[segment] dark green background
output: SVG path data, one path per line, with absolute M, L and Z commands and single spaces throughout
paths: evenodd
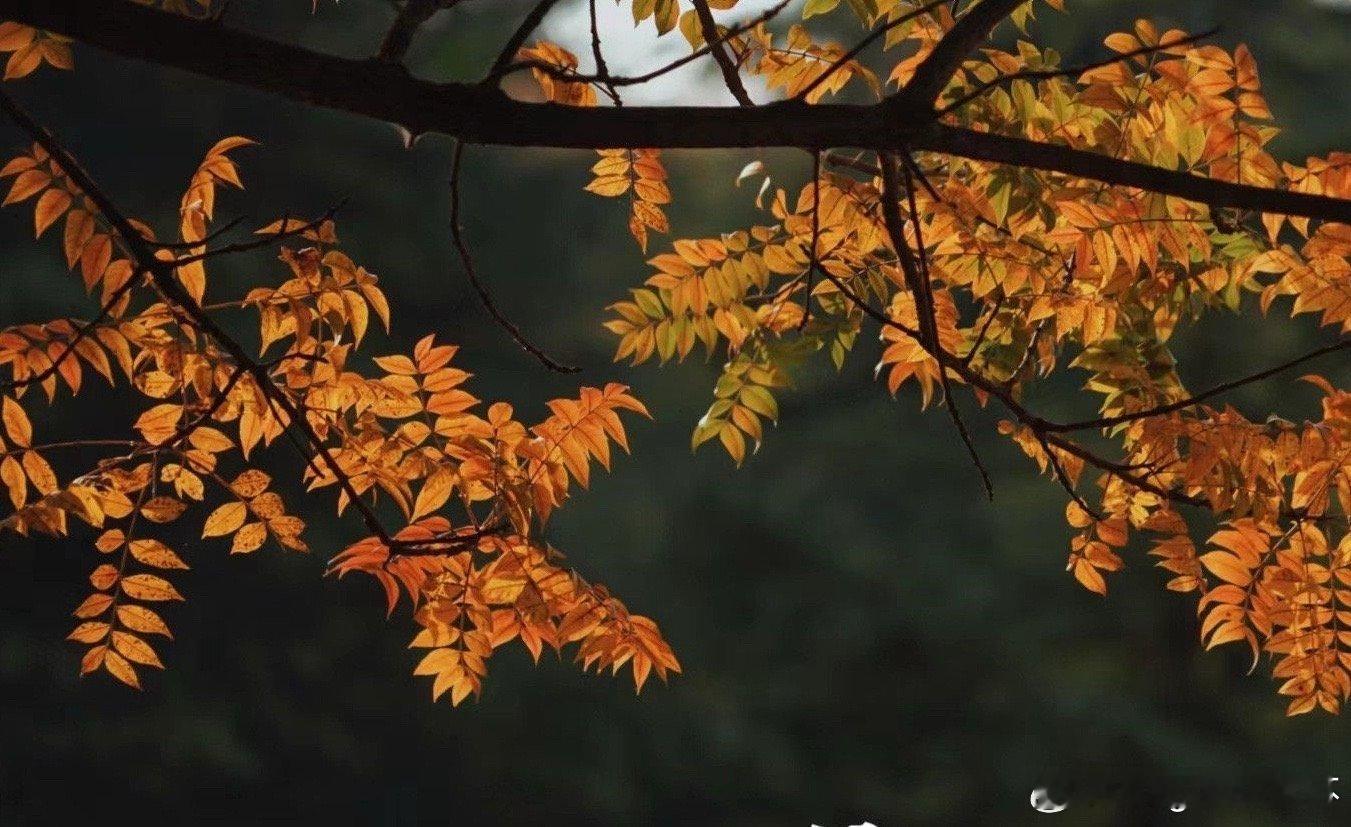
M 223 135 L 252 135 L 265 145 L 237 153 L 250 193 L 222 198 L 221 217 L 314 214 L 348 196 L 338 228 L 350 255 L 380 275 L 394 306 L 395 342 L 371 341 L 374 353 L 405 347 L 427 331 L 458 344 L 479 396 L 512 400 L 528 421 L 580 382 L 628 381 L 657 416 L 631 428 L 634 453 L 557 515 L 551 533 L 573 562 L 662 624 L 686 672 L 635 697 L 628 681 L 586 675 L 550 656 L 536 669 L 521 650 L 498 654 L 480 703 L 431 704 L 426 679 L 413 679 L 407 616 L 385 622 L 379 590 L 368 580 L 322 581 L 323 560 L 362 533 L 354 520 L 333 521 L 327 498 L 288 499 L 311 520 L 309 557 L 269 550 L 230 560 L 222 542 L 193 540 L 201 512 L 167 535 L 194 565 L 178 582 L 190 601 L 167 612 L 178 640 L 163 649 L 169 668 L 136 694 L 99 677 L 77 680 L 79 648 L 62 641 L 96 558 L 87 529 L 67 543 L 0 537 L 0 824 L 60 823 L 108 809 L 156 821 L 171 816 L 409 824 L 816 824 L 1015 823 L 1034 818 L 1027 794 L 1044 784 L 1072 802 L 1061 823 L 1145 823 L 1185 796 L 1192 823 L 1275 824 L 1337 818 L 1321 804 L 1327 774 L 1351 774 L 1347 722 L 1316 715 L 1286 721 L 1265 665 L 1249 677 L 1243 651 L 1198 652 L 1193 597 L 1172 595 L 1138 548 L 1104 600 L 1082 590 L 1065 572 L 1064 495 L 976 415 L 998 496 L 988 504 L 943 413 L 920 413 L 913 390 L 893 402 L 870 377 L 878 345 L 865 336 L 844 372 L 806 371 L 762 450 L 738 472 L 716 448 L 690 456 L 688 432 L 707 404 L 716 369 L 696 362 L 660 370 L 612 365 L 602 308 L 648 274 L 625 229 L 621 204 L 581 193 L 593 153 L 475 148 L 469 153 L 464 207 L 481 271 L 510 315 L 556 355 L 586 366 L 580 379 L 547 374 L 487 322 L 455 265 L 447 232 L 448 141 L 431 137 L 407 152 L 389 127 L 79 49 L 77 71 L 13 83 L 15 93 L 62 136 L 125 209 L 172 233 L 180 189 L 204 150 Z M 1101 55 L 1100 38 L 1144 13 L 1195 30 L 1221 24 L 1221 43 L 1253 45 L 1274 111 L 1288 130 L 1277 145 L 1288 158 L 1350 147 L 1351 16 L 1298 2 L 1070 2 L 1070 17 L 1043 13 L 1045 38 L 1076 60 Z M 0 324 L 90 313 L 52 238 L 33 245 L 28 205 L 0 212 Z M 1270 320 L 1222 318 L 1178 335 L 1185 379 L 1195 388 L 1295 353 L 1332 335 L 1276 310 Z M 390 16 L 383 2 L 350 0 L 310 18 L 305 0 L 235 2 L 230 22 L 347 55 L 370 54 Z M 678 233 L 711 234 L 753 221 L 749 192 L 729 185 L 753 153 L 670 152 Z M 471 0 L 436 23 L 414 48 L 414 69 L 431 77 L 475 78 L 525 8 Z M 127 396 L 92 382 L 79 400 L 33 417 L 44 436 L 125 434 Z M 1231 398 L 1255 417 L 1275 407 L 1292 420 L 1315 415 L 1315 395 L 1289 378 Z M 262 254 L 217 265 L 212 296 L 281 277 L 281 265 Z M 1067 381 L 1040 400 L 1053 411 L 1089 413 L 1094 403 Z M 800 152 L 762 156 L 790 184 L 807 172 Z M 18 149 L 22 136 L 6 127 L 0 142 Z M 1345 383 L 1346 365 L 1321 366 Z M 296 468 L 280 448 L 273 467 Z

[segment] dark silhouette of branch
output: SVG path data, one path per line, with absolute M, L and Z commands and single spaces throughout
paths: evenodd
M 1153 407 L 1139 411 L 1112 416 L 1067 423 L 1045 423 L 1044 428 L 1047 432 L 1069 432 L 1083 430 L 1106 428 L 1133 421 L 1164 415 L 1198 405 L 1207 400 L 1246 385 L 1272 377 L 1317 358 L 1351 348 L 1351 338 L 1319 348 L 1270 368 L 1233 380 L 1218 385 L 1182 400 Z
M 893 99 L 904 104 L 931 108 L 940 94 L 956 73 L 965 59 L 980 46 L 996 27 L 1019 7 L 1031 0 L 983 0 L 961 17 L 920 64 L 911 79 Z
M 558 0 L 539 0 L 506 43 L 492 66 L 484 84 L 494 84 L 504 73 L 531 34 L 536 30 L 550 10 L 557 4 Z
M 936 122 L 916 143 L 917 147 L 967 158 L 1062 173 L 1112 185 L 1125 186 L 1182 198 L 1198 203 L 1264 212 L 1303 216 L 1351 224 L 1351 200 L 1308 195 L 1298 192 L 1236 184 L 1177 171 L 1117 159 L 1097 153 L 990 133 L 981 133 Z
M 201 261 L 226 255 L 247 252 L 266 247 L 280 241 L 299 236 L 320 226 L 333 218 L 346 202 L 345 201 L 327 210 L 320 218 L 305 222 L 295 219 L 283 219 L 279 231 L 264 233 L 253 239 L 208 249 L 202 252 L 176 258 L 171 263 L 177 268 Z M 201 246 L 203 242 L 193 242 L 194 247 Z
M 386 34 L 377 52 L 377 59 L 397 63 L 403 60 L 419 27 L 434 15 L 439 9 L 453 7 L 461 0 L 406 0 Z
M 726 87 L 741 106 L 749 107 L 754 105 L 740 77 L 738 67 L 732 55 L 720 40 L 717 25 L 706 0 L 691 0 L 700 25 L 701 31 L 705 42 L 711 45 L 711 53 L 720 70 Z
M 889 152 L 881 157 L 882 189 L 881 195 L 884 224 L 898 259 L 905 282 L 914 299 L 919 329 L 921 346 L 936 359 L 945 408 L 977 470 L 988 498 L 993 499 L 993 489 L 991 479 L 960 413 L 947 376 L 947 369 L 939 355 L 945 352 L 939 337 L 932 288 L 928 278 L 926 261 L 917 261 L 905 238 L 904 227 L 905 220 L 900 211 L 901 187 L 895 171 L 900 162 Z M 918 211 L 914 203 L 913 194 L 908 187 L 905 194 L 910 206 L 910 217 L 916 228 L 916 238 L 921 256 L 925 255 L 918 222 Z
M 494 87 L 478 84 L 434 83 L 409 76 L 401 66 L 325 55 L 213 24 L 150 9 L 125 0 L 0 0 L 0 19 L 10 19 L 67 36 L 120 54 L 279 94 L 309 104 L 377 118 L 404 126 L 414 135 L 435 130 L 470 143 L 587 148 L 687 148 L 792 146 L 804 149 L 843 146 L 882 150 L 909 148 L 1062 173 L 1110 184 L 1140 188 L 1209 205 L 1351 223 L 1351 200 L 1224 182 L 1064 147 L 937 123 L 929 101 L 920 104 L 900 93 L 876 105 L 808 105 L 791 101 L 748 107 L 687 106 L 579 108 L 514 101 Z M 973 24 L 961 25 L 982 10 L 1018 4 L 987 0 L 963 16 L 951 33 L 971 33 Z
M 599 77 L 607 78 L 611 75 L 604 56 L 599 30 L 596 4 L 597 0 L 588 0 L 591 43 L 593 58 L 596 64 L 596 72 Z M 607 95 L 616 107 L 624 105 L 615 84 L 607 80 L 603 80 L 602 85 Z
M 813 184 L 812 217 L 812 229 L 804 295 L 803 314 L 798 326 L 799 331 L 804 330 L 811 317 L 811 302 L 816 270 L 821 267 L 819 250 L 820 234 L 820 200 L 821 152 L 813 152 L 812 180 Z
M 451 194 L 450 221 L 452 238 L 466 275 L 484 308 L 498 325 L 508 332 L 513 340 L 548 369 L 559 373 L 575 373 L 580 371 L 579 367 L 565 365 L 555 360 L 527 339 L 521 330 L 500 311 L 487 288 L 478 277 L 469 248 L 464 238 L 460 218 L 460 197 L 459 182 L 464 143 L 457 143 L 454 151 L 450 181 Z

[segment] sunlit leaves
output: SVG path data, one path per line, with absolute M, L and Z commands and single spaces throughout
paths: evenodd
M 567 80 L 565 76 L 576 72 L 578 64 L 576 56 L 558 45 L 545 41 L 540 41 L 533 46 L 522 48 L 517 55 L 518 60 L 553 68 L 552 72 L 537 67 L 531 70 L 547 101 L 574 106 L 594 106 L 596 102 L 596 91 L 589 82 Z
M 1306 314 L 1339 335 L 1351 332 L 1351 233 L 1344 224 L 1250 214 L 1039 171 L 918 152 L 905 162 L 897 228 L 886 224 L 879 153 L 824 153 L 816 181 L 757 200 L 763 221 L 717 238 L 678 238 L 648 262 L 655 271 L 614 305 L 605 325 L 617 338 L 616 359 L 682 361 L 699 346 L 722 365 L 710 409 L 693 430 L 694 446 L 716 441 L 739 464 L 758 447 L 792 369 L 820 351 L 839 369 L 865 322 L 876 322 L 882 343 L 876 371 L 894 396 L 916 386 L 922 406 L 941 399 L 951 387 L 969 386 L 982 406 L 995 398 L 1013 417 L 998 428 L 1070 495 L 1070 573 L 1086 589 L 1102 595 L 1127 558 L 1128 537 L 1142 536 L 1172 591 L 1198 595 L 1204 645 L 1241 642 L 1272 655 L 1292 712 L 1339 709 L 1351 684 L 1351 644 L 1327 626 L 1340 599 L 1334 586 L 1351 492 L 1351 396 L 1323 378 L 1312 378 L 1323 394 L 1322 419 L 1253 421 L 1233 408 L 1191 404 L 1170 345 L 1174 332 L 1218 308 Z M 1251 52 L 1188 41 L 1187 33 L 1143 22 L 1106 38 L 1106 50 L 1125 57 L 1081 72 L 1061 72 L 1062 56 L 1023 39 L 1008 49 L 989 45 L 968 57 L 938 100 L 948 122 L 1222 180 L 1341 197 L 1351 196 L 1351 157 L 1341 152 L 1299 163 L 1278 162 L 1267 149 L 1276 132 Z M 743 71 L 763 75 L 774 90 L 814 101 L 869 73 L 842 60 L 845 52 L 795 25 L 783 40 L 759 26 L 729 41 Z M 1057 432 L 1022 400 L 1044 376 L 1077 371 L 1119 453 L 1085 447 L 1080 427 Z M 888 79 L 903 86 L 955 22 L 948 3 L 887 29 L 884 46 L 898 55 Z M 593 191 L 622 198 L 632 190 L 623 153 L 607 151 L 594 169 Z M 919 4 L 893 3 L 859 14 L 897 21 Z M 1222 526 L 1204 547 L 1190 536 L 1197 524 Z M 738 179 L 770 178 L 764 160 L 754 159 Z M 808 2 L 808 19 L 833 12 L 840 3 Z M 1035 4 L 1020 6 L 1013 23 L 1025 29 Z M 692 24 L 682 28 L 693 46 L 700 45 Z
M 231 137 L 222 140 L 212 147 L 193 175 L 180 203 L 180 234 L 183 242 L 202 242 L 207 236 L 206 224 L 214 217 L 217 186 L 223 184 L 243 189 L 235 164 L 228 154 L 233 150 L 254 144 L 251 139 L 240 137 Z M 206 288 L 206 271 L 204 261 L 196 261 L 177 268 L 177 277 L 195 301 L 201 302 Z M 206 248 L 199 246 L 188 246 L 188 255 L 200 254 Z
M 655 149 L 598 150 L 601 158 L 592 168 L 594 179 L 584 188 L 598 195 L 609 197 L 628 196 L 630 208 L 629 230 L 643 251 L 647 250 L 649 229 L 663 234 L 670 231 L 669 220 L 661 206 L 671 202 L 671 193 L 666 182 L 667 173 L 661 159 L 660 151 Z
M 3 79 L 7 81 L 29 75 L 45 63 L 56 69 L 71 70 L 74 64 L 69 38 L 42 31 L 10 21 L 0 22 L 0 52 L 10 53 L 4 69 Z
M 203 538 L 220 536 L 232 534 L 242 526 L 247 515 L 247 505 L 242 502 L 228 502 L 221 505 L 209 515 L 205 523 L 202 533 Z
M 1322 410 L 1260 421 L 1187 390 L 1169 345 L 1175 332 L 1217 308 L 1309 315 L 1335 336 L 1351 332 L 1351 236 L 1342 224 L 1246 213 L 1047 172 L 930 153 L 817 150 L 805 183 L 754 158 L 737 180 L 762 179 L 755 220 L 722 235 L 675 239 L 649 259 L 644 281 L 610 308 L 618 359 L 683 361 L 698 347 L 719 367 L 712 404 L 691 435 L 694 446 L 715 441 L 739 465 L 760 447 L 795 369 L 820 353 L 838 371 L 854 349 L 866 349 L 891 395 L 941 403 L 967 438 L 954 388 L 1002 409 L 1000 431 L 1067 491 L 1071 576 L 1102 595 L 1139 538 L 1176 591 L 1196 595 L 1204 646 L 1241 642 L 1271 659 L 1291 713 L 1338 709 L 1351 691 L 1351 641 L 1339 629 L 1351 607 L 1346 518 L 1351 490 L 1351 396 L 1316 376 Z M 89 593 L 74 609 L 82 673 L 102 670 L 133 687 L 162 660 L 143 636 L 170 634 L 158 610 L 181 599 L 179 573 L 198 552 L 150 535 L 187 515 L 238 555 L 275 543 L 302 552 L 304 522 L 285 507 L 294 485 L 335 496 L 338 513 L 361 520 L 368 535 L 332 560 L 334 573 L 361 572 L 379 582 L 391 611 L 407 595 L 418 627 L 416 672 L 455 704 L 482 691 L 492 652 L 517 639 L 533 657 L 572 645 L 582 668 L 630 669 L 636 687 L 680 668 L 655 625 L 565 565 L 546 537 L 551 514 L 629 444 L 622 416 L 647 410 L 624 386 L 613 383 L 554 399 L 536 424 L 507 402 L 484 403 L 470 393 L 454 347 L 428 337 L 371 358 L 363 348 L 374 322 L 390 331 L 390 307 L 378 279 L 342 252 L 332 221 L 274 220 L 237 248 L 275 248 L 279 271 L 234 300 L 209 294 L 218 188 L 242 185 L 231 154 L 250 141 L 230 137 L 210 148 L 177 205 L 178 241 L 161 244 L 144 222 L 115 223 L 39 145 L 5 163 L 6 203 L 32 207 L 32 227 L 102 300 L 88 322 L 64 319 L 0 330 L 0 363 L 11 375 L 0 405 L 0 479 L 11 506 L 0 528 L 62 537 L 83 522 L 98 531 Z M 1121 59 L 1063 72 L 1061 55 L 1025 40 L 970 51 L 937 99 L 945 123 L 1214 179 L 1333 196 L 1351 194 L 1351 158 L 1342 154 L 1282 164 L 1267 149 L 1276 132 L 1251 53 L 1195 43 L 1143 21 L 1104 42 Z M 882 96 L 880 79 L 846 46 L 822 41 L 803 24 L 778 34 L 759 24 L 726 35 L 732 67 L 804 107 L 831 95 Z M 668 174 L 657 149 L 601 149 L 585 189 L 627 203 L 628 229 L 646 255 L 651 232 L 670 232 Z M 27 420 L 35 398 L 80 393 L 88 369 L 138 395 L 135 413 L 108 438 L 42 443 Z M 894 57 L 887 81 L 906 84 L 956 22 L 957 6 L 850 0 L 848 7 Z M 533 72 L 549 111 L 596 104 L 598 89 L 620 104 L 614 78 L 544 41 L 513 56 Z M 1097 401 L 1099 419 L 1055 424 L 1031 407 L 1040 380 L 1072 372 Z M 70 61 L 65 41 L 8 23 L 0 27 L 9 78 Z M 633 0 L 632 15 L 664 34 L 678 27 L 695 51 L 712 35 L 678 0 Z M 304 456 L 291 479 L 276 480 L 248 465 L 282 439 Z M 240 311 L 257 322 L 258 361 L 240 355 L 253 350 L 199 315 Z M 67 480 L 53 451 L 111 449 Z M 836 12 L 837 0 L 810 0 L 804 20 Z M 199 0 L 162 0 L 168 11 L 201 13 Z M 1024 33 L 1036 4 L 1024 3 L 1010 17 Z M 874 325 L 882 346 L 858 334 Z

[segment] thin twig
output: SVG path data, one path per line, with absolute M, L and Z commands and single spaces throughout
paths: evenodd
M 592 54 L 596 64 L 596 73 L 601 76 L 609 77 L 610 73 L 604 57 L 598 23 L 596 0 L 589 0 L 589 12 Z M 624 104 L 616 87 L 612 82 L 603 82 L 602 84 L 608 96 L 617 108 Z
M 581 367 L 569 366 L 556 361 L 527 339 L 519 328 L 501 312 L 484 284 L 478 278 L 468 246 L 464 238 L 460 220 L 460 198 L 459 183 L 464 144 L 457 142 L 454 150 L 450 180 L 451 197 L 450 220 L 453 241 L 465 273 L 484 308 L 498 325 L 508 332 L 513 340 L 550 370 L 562 373 L 577 373 Z
M 804 295 L 804 312 L 798 326 L 799 332 L 805 328 L 811 316 L 811 303 L 815 271 L 821 267 L 818 254 L 820 235 L 820 201 L 821 151 L 813 151 L 812 156 L 813 160 L 812 179 L 813 184 L 812 227 L 808 267 L 806 277 L 806 287 Z
M 905 273 L 905 279 L 915 297 L 916 310 L 921 323 L 920 328 L 929 339 L 926 349 L 935 356 L 938 363 L 938 376 L 948 414 L 981 478 L 987 497 L 993 499 L 992 481 L 961 415 L 947 375 L 947 369 L 936 355 L 944 351 L 939 337 L 934 300 L 913 183 L 908 167 L 901 167 L 906 179 L 906 193 L 911 221 L 914 226 L 919 257 L 918 265 L 911 255 L 904 236 L 903 222 L 900 217 L 894 158 L 884 154 L 882 161 L 884 188 L 882 193 L 884 218 L 894 246 L 898 247 L 898 258 Z
M 540 24 L 558 0 L 539 0 L 517 28 L 499 53 L 484 81 L 487 84 L 494 83 L 502 77 L 528 38 Z
M 266 233 L 248 241 L 234 243 L 175 259 L 171 262 L 175 268 L 224 255 L 235 254 L 251 251 L 266 247 L 279 241 L 302 235 L 306 232 L 316 229 L 331 219 L 347 203 L 345 198 L 341 203 L 327 210 L 323 216 L 308 222 L 297 222 L 295 227 L 288 226 L 292 219 L 283 219 L 279 231 Z
M 1144 410 L 1107 417 L 1066 423 L 1046 423 L 1045 430 L 1049 432 L 1069 432 L 1083 430 L 1105 428 L 1142 419 L 1160 416 L 1200 404 L 1209 399 L 1241 387 L 1276 375 L 1319 357 L 1351 348 L 1351 338 L 1322 347 L 1267 369 L 1217 385 L 1205 391 L 1175 402 L 1160 405 Z
M 1135 58 L 1198 42 L 1212 37 L 1220 31 L 1217 26 L 1204 32 L 1151 46 L 1145 46 L 1105 59 L 1086 64 L 1058 69 L 1040 70 L 1024 70 L 1000 76 L 979 85 L 956 100 L 937 110 L 940 115 L 951 113 L 995 87 L 1018 80 L 1040 80 L 1081 75 L 1086 72 Z
M 580 73 L 538 60 L 522 60 L 513 62 L 502 70 L 501 75 L 528 69 L 537 70 L 555 79 L 577 82 L 601 83 L 619 87 L 645 84 L 709 54 L 714 47 L 723 44 L 772 19 L 782 12 L 793 0 L 779 0 L 781 1 L 751 20 L 728 29 L 713 42 L 707 41 L 700 47 L 689 54 L 643 74 L 630 76 L 610 75 L 599 72 L 592 74 Z
M 948 0 L 933 0 L 933 1 L 913 11 L 894 19 L 875 29 L 861 41 L 832 63 L 829 68 L 793 97 L 798 100 L 804 100 L 838 71 L 853 60 L 873 43 L 893 29 L 944 4 Z

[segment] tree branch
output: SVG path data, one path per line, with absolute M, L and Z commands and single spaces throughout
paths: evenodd
M 1304 193 L 1238 184 L 1133 162 L 1118 160 L 1108 156 L 1058 145 L 1040 143 L 1026 139 L 973 131 L 940 123 L 917 140 L 918 147 L 966 158 L 1067 174 L 1108 184 L 1132 187 L 1209 205 L 1316 218 L 1351 224 L 1351 200 L 1309 195 Z
M 795 147 L 811 150 L 827 147 L 856 147 L 881 150 L 914 149 L 1064 173 L 1110 184 L 1137 187 L 1218 207 L 1229 207 L 1351 223 L 1351 200 L 1223 182 L 1074 149 L 935 123 L 933 112 L 895 97 L 876 105 L 808 105 L 790 101 L 750 107 L 708 107 L 690 106 L 578 108 L 513 101 L 499 90 L 478 84 L 440 84 L 410 77 L 402 67 L 379 61 L 353 60 L 322 54 L 212 24 L 157 11 L 123 0 L 0 0 L 0 17 L 55 32 L 119 54 L 278 94 L 300 102 L 397 123 L 416 134 L 435 130 L 470 143 L 583 148 L 630 148 Z M 984 8 L 1009 4 L 1002 0 L 986 0 L 961 20 Z
M 400 64 L 406 54 L 418 28 L 435 14 L 440 9 L 455 5 L 460 0 L 406 0 L 386 34 L 377 52 L 377 59 Z
M 504 46 L 491 68 L 486 81 L 494 82 L 501 77 L 531 34 L 535 31 L 558 0 L 539 0 Z
M 992 482 L 961 415 L 950 386 L 943 357 L 946 353 L 939 338 L 932 288 L 928 278 L 927 263 L 912 190 L 907 186 L 906 195 L 910 205 L 910 218 L 915 227 L 917 244 L 922 261 L 917 262 L 905 239 L 904 228 L 905 221 L 900 212 L 900 186 L 897 176 L 898 160 L 894 154 L 889 153 L 881 155 L 882 209 L 885 227 L 897 256 L 905 282 L 914 300 L 920 335 L 919 343 L 938 363 L 938 379 L 943 392 L 943 402 L 956 430 L 980 476 L 987 498 L 994 499 Z
M 704 41 L 711 45 L 711 53 L 720 70 L 728 90 L 741 106 L 749 107 L 754 105 L 739 75 L 738 68 L 726 46 L 720 40 L 717 25 L 706 0 L 691 0 L 699 22 Z
M 1031 0 L 983 0 L 958 20 L 917 68 L 910 81 L 894 99 L 908 104 L 931 108 L 940 94 L 959 69 L 963 61 L 983 42 L 997 26 L 1018 8 Z

